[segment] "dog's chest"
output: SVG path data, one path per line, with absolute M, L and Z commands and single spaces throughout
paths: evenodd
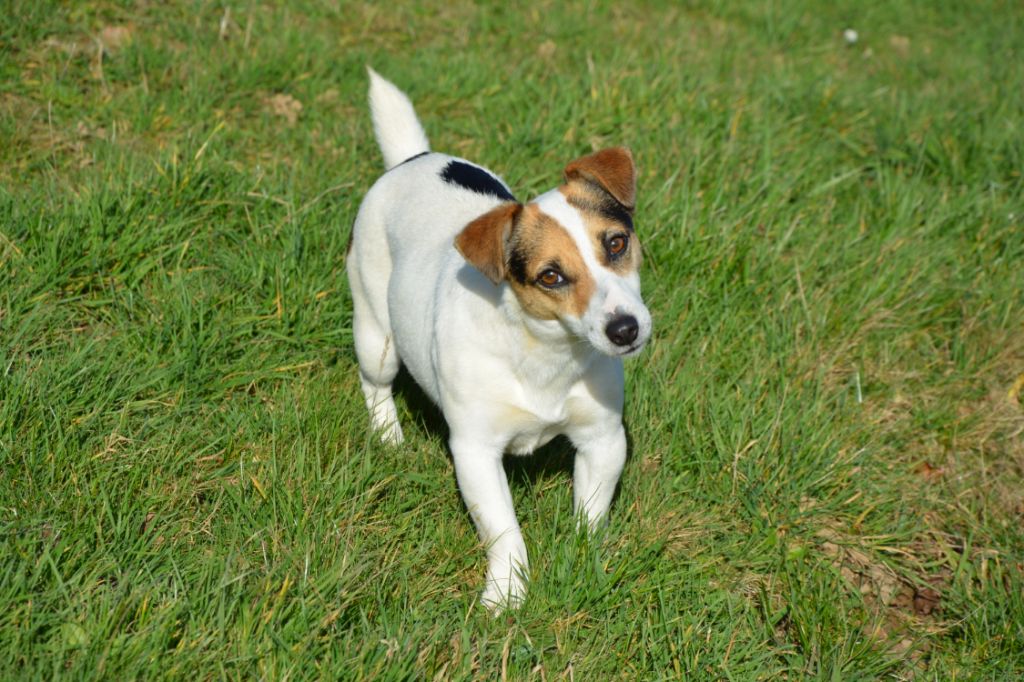
M 510 454 L 519 455 L 527 455 L 546 444 L 556 436 L 564 431 L 564 423 L 550 424 L 546 425 L 538 422 L 535 427 L 521 431 L 513 437 L 506 449 Z
M 507 437 L 506 452 L 517 455 L 526 455 L 545 445 L 555 437 L 566 432 L 572 422 L 580 417 L 577 390 L 585 364 L 574 358 L 553 359 L 538 354 L 535 362 L 530 362 L 536 358 L 526 358 L 516 366 L 517 381 L 510 385 L 500 408 L 496 428 Z
M 548 403 L 533 403 L 528 406 L 505 406 L 496 426 L 508 436 L 508 444 L 505 449 L 509 454 L 524 455 L 529 454 L 550 441 L 557 435 L 564 433 L 570 418 L 566 401 L 562 400 L 554 404 Z

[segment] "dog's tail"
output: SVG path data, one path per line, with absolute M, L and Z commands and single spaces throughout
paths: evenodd
M 416 155 L 429 151 L 429 143 L 409 98 L 393 84 L 382 77 L 371 68 L 367 67 L 370 79 L 369 100 L 375 134 L 383 155 L 385 167 L 389 169 Z

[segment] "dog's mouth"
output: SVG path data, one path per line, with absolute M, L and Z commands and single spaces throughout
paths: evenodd
M 620 351 L 616 354 L 620 357 L 631 357 L 637 354 L 642 350 L 645 345 L 645 342 L 639 342 Z

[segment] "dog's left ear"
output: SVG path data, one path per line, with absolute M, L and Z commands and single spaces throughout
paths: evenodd
M 636 169 L 631 151 L 625 147 L 613 147 L 598 151 L 573 161 L 566 166 L 564 173 L 566 181 L 581 179 L 597 184 L 620 203 L 626 210 L 632 211 L 635 205 L 636 181 Z
M 465 259 L 497 285 L 505 278 L 505 247 L 512 232 L 516 220 L 523 207 L 520 203 L 504 203 L 469 223 L 455 239 L 455 246 Z

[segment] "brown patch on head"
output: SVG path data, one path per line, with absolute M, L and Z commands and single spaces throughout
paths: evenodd
M 544 213 L 535 205 L 531 204 L 524 207 L 508 245 L 507 266 L 507 280 L 527 314 L 539 319 L 555 319 L 567 317 L 581 317 L 588 307 L 596 285 L 574 239 L 558 221 Z M 543 286 L 542 275 L 550 270 L 557 272 L 565 282 L 553 287 Z
M 607 268 L 623 276 L 639 269 L 642 258 L 640 244 L 633 229 L 631 214 L 601 189 L 588 181 L 571 180 L 566 184 L 559 187 L 559 191 L 579 213 L 597 259 Z M 615 252 L 615 239 L 625 240 L 625 246 L 621 251 Z
M 630 149 L 623 147 L 613 147 L 598 151 L 570 162 L 565 168 L 564 173 L 567 182 L 579 180 L 595 184 L 606 192 L 625 209 L 631 212 L 635 204 L 636 182 L 636 169 Z
M 504 203 L 469 223 L 455 239 L 455 246 L 465 259 L 496 284 L 505 279 L 507 258 L 506 247 L 523 206 L 517 203 Z

